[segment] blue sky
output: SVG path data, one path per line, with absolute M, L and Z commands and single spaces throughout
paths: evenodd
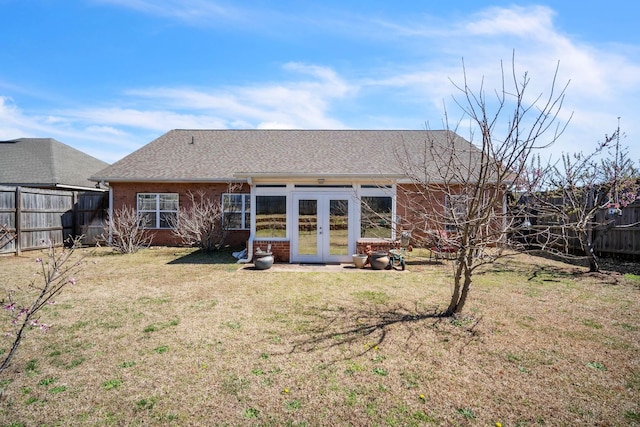
M 521 2 L 468 0 L 458 1 L 325 1 L 111 0 L 0 0 L 0 140 L 22 137 L 52 137 L 107 162 L 116 161 L 173 128 L 420 129 L 442 129 L 445 109 L 453 123 L 460 117 L 452 98 L 456 91 L 454 83 L 461 83 L 463 58 L 471 87 L 479 89 L 481 80 L 489 93 L 500 84 L 500 60 L 508 65 L 515 50 L 517 74 L 528 73 L 530 95 L 548 95 L 553 74 L 559 62 L 558 86 L 569 83 L 560 119 L 573 115 L 566 131 L 548 153 L 590 151 L 620 124 L 632 159 L 639 161 L 640 52 L 639 3 L 630 0 Z

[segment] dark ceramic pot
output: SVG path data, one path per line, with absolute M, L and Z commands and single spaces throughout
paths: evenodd
M 370 260 L 371 268 L 375 270 L 382 270 L 386 268 L 389 264 L 389 260 L 388 256 L 386 252 L 373 252 L 370 256 Z
M 255 256 L 254 265 L 256 269 L 263 270 L 269 269 L 273 265 L 274 261 L 274 258 L 271 252 L 262 252 L 260 253 L 256 253 Z

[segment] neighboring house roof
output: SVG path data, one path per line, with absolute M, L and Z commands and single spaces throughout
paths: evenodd
M 480 151 L 467 141 L 450 131 L 365 130 L 172 130 L 93 176 L 93 180 L 110 182 L 167 181 L 225 181 L 250 177 L 287 176 L 340 177 L 403 176 L 407 171 L 406 161 L 410 159 L 414 164 L 426 164 L 435 171 L 443 166 L 431 157 L 433 152 L 441 154 L 455 146 L 456 153 L 466 152 L 476 154 Z M 470 155 L 462 157 L 468 160 L 474 157 Z
M 51 138 L 22 138 L 8 141 L 0 141 L 0 185 L 23 186 L 46 188 L 86 189 L 91 188 L 95 189 L 96 183 L 90 180 L 90 176 L 110 165 L 109 164 Z

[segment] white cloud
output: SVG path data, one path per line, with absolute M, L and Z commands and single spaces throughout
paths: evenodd
M 123 131 L 118 129 L 111 126 L 103 126 L 93 125 L 88 127 L 84 130 L 88 133 L 93 134 L 102 134 L 108 136 L 122 136 L 126 134 Z
M 240 9 L 226 6 L 221 6 L 218 2 L 203 0 L 164 0 L 160 2 L 152 0 L 93 0 L 97 3 L 110 4 L 121 7 L 132 9 L 142 13 L 180 20 L 192 25 L 210 25 L 215 22 L 222 22 L 225 20 L 232 20 L 239 19 L 243 14 Z
M 560 118 L 565 121 L 573 112 L 573 117 L 565 133 L 552 149 L 556 153 L 583 150 L 588 151 L 604 138 L 604 132 L 611 133 L 617 124 L 617 116 L 623 116 L 622 125 L 629 134 L 640 135 L 640 124 L 633 120 L 639 107 L 640 89 L 640 65 L 637 59 L 637 49 L 613 45 L 601 46 L 589 45 L 571 38 L 556 27 L 553 20 L 555 11 L 541 6 L 517 7 L 491 8 L 451 24 L 448 28 L 421 30 L 421 27 L 398 27 L 396 36 L 415 36 L 428 46 L 429 58 L 421 63 L 405 64 L 395 73 L 371 74 L 371 78 L 363 83 L 363 91 L 387 95 L 390 99 L 401 96 L 417 105 L 421 103 L 431 105 L 426 119 L 436 124 L 442 116 L 442 105 L 445 100 L 452 118 L 457 120 L 455 104 L 451 100 L 451 95 L 456 95 L 456 90 L 449 80 L 457 84 L 464 84 L 461 62 L 462 57 L 465 63 L 467 82 L 476 93 L 483 87 L 489 100 L 493 99 L 493 91 L 501 87 L 502 78 L 500 64 L 502 59 L 508 84 L 512 84 L 511 75 L 511 58 L 515 51 L 515 74 L 520 79 L 526 71 L 529 82 L 527 101 L 532 101 L 540 95 L 544 98 L 549 96 L 558 62 L 559 66 L 555 90 L 559 91 L 570 81 Z M 640 158 L 640 148 L 631 146 L 635 159 Z
M 329 116 L 333 101 L 349 95 L 354 90 L 333 70 L 326 67 L 296 63 L 284 64 L 284 70 L 309 76 L 310 78 L 216 89 L 172 88 L 171 87 L 136 89 L 126 92 L 142 101 L 151 100 L 174 109 L 189 111 L 198 111 L 204 116 L 217 118 L 218 123 L 207 127 L 234 127 L 234 123 L 250 124 L 254 127 L 264 127 L 270 124 L 279 128 L 343 128 L 343 124 Z M 165 117 L 159 117 L 158 124 L 166 129 L 168 123 L 175 122 Z M 136 115 L 124 114 L 128 120 Z
M 546 34 L 555 32 L 553 26 L 552 19 L 555 14 L 550 8 L 542 6 L 521 7 L 517 6 L 509 8 L 492 7 L 484 10 L 480 13 L 470 22 L 461 26 L 463 31 L 471 35 L 482 36 L 502 36 L 506 35 L 529 39 L 546 36 Z
M 365 69 L 354 59 L 345 71 L 330 63 L 317 64 L 292 61 L 283 64 L 283 73 L 266 81 L 215 87 L 165 86 L 132 88 L 122 94 L 124 99 L 92 101 L 106 106 L 98 108 L 92 106 L 50 111 L 45 114 L 21 111 L 10 98 L 0 96 L 0 139 L 27 136 L 51 136 L 88 145 L 93 141 L 110 144 L 114 151 L 111 161 L 172 128 L 335 128 L 375 126 L 420 128 L 425 121 L 436 127 L 442 122 L 444 100 L 454 121 L 458 118 L 450 98 L 456 91 L 450 80 L 462 85 L 462 57 L 465 63 L 469 85 L 477 91 L 483 84 L 489 97 L 501 83 L 501 59 L 508 77 L 511 70 L 511 56 L 515 50 L 517 76 L 527 71 L 530 78 L 529 95 L 548 95 L 558 60 L 560 64 L 556 90 L 571 79 L 561 119 L 575 113 L 566 133 L 557 145 L 557 152 L 593 146 L 615 127 L 617 117 L 622 116 L 622 129 L 630 135 L 640 135 L 640 125 L 635 120 L 640 94 L 640 64 L 632 48 L 621 46 L 595 46 L 577 41 L 555 27 L 553 10 L 544 6 L 492 8 L 456 20 L 425 19 L 417 24 L 363 17 L 357 21 L 359 43 L 370 43 L 367 49 L 376 50 L 376 43 L 396 44 L 399 51 L 412 52 L 374 68 Z M 150 0 L 98 0 L 158 16 L 175 18 L 191 23 L 229 19 L 246 20 L 253 12 L 201 0 L 154 2 Z M 333 23 L 343 38 L 351 22 Z M 371 36 L 365 40 L 363 25 L 370 25 Z M 635 148 L 635 158 L 640 158 L 640 148 Z

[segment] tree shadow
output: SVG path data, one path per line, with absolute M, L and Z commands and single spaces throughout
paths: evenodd
M 222 265 L 237 264 L 237 259 L 232 254 L 231 250 L 224 249 L 219 251 L 209 251 L 197 250 L 181 256 L 169 262 L 170 265 L 183 264 L 211 264 Z
M 311 326 L 302 330 L 299 338 L 294 340 L 289 354 L 298 353 L 326 352 L 333 349 L 366 341 L 368 345 L 362 346 L 353 346 L 361 349 L 354 354 L 337 358 L 329 363 L 334 363 L 363 355 L 382 345 L 388 337 L 394 327 L 398 325 L 408 326 L 406 342 L 415 342 L 415 331 L 419 328 L 428 328 L 436 335 L 442 334 L 444 340 L 448 341 L 452 335 L 459 337 L 464 348 L 479 335 L 476 327 L 482 319 L 460 318 L 445 316 L 442 311 L 435 307 L 430 310 L 420 310 L 417 301 L 412 309 L 403 306 L 385 307 L 378 305 L 367 307 L 315 307 L 307 311 L 308 315 L 312 317 Z

